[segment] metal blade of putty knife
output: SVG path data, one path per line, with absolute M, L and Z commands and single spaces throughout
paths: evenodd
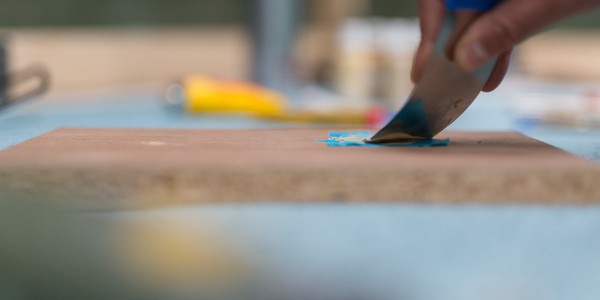
M 421 76 L 408 101 L 395 117 L 382 129 L 366 142 L 373 143 L 383 143 L 432 138 L 456 120 L 471 104 L 481 91 L 489 77 L 496 63 L 495 58 L 473 72 L 466 72 L 461 69 L 452 61 L 448 59 L 445 53 L 445 48 L 453 33 L 456 21 L 454 11 L 447 10 L 444 20 L 437 38 L 434 50 L 426 63 Z

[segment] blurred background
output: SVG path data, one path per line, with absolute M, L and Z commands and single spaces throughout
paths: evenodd
M 272 119 L 336 124 L 378 126 L 402 105 L 413 87 L 409 77 L 414 50 L 419 41 L 416 1 L 370 0 L 252 0 L 183 0 L 171 1 L 149 0 L 107 0 L 83 1 L 0 0 L 0 23 L 5 74 L 9 70 L 22 70 L 35 63 L 43 64 L 51 74 L 50 96 L 72 95 L 83 92 L 107 93 L 113 91 L 153 89 L 159 93 L 174 80 L 198 74 L 205 81 L 183 84 L 182 90 L 170 90 L 170 104 L 179 104 L 191 85 L 220 83 L 221 78 L 251 81 L 282 94 L 278 99 L 265 99 L 264 94 L 252 95 L 256 100 L 287 107 L 285 112 L 266 114 L 267 107 L 255 114 Z M 511 71 L 501 91 L 515 92 L 509 96 L 509 109 L 522 120 L 582 127 L 599 127 L 596 83 L 600 81 L 600 58 L 596 55 L 600 49 L 600 12 L 593 12 L 569 19 L 524 42 L 515 52 Z M 193 98 L 188 111 L 205 113 L 221 109 L 210 100 Z M 240 95 L 248 92 L 233 89 Z
M 178 0 L 172 1 L 150 0 L 101 0 L 87 1 L 65 0 L 54 1 L 28 0 L 0 0 L 0 24 L 9 52 L 10 65 L 17 69 L 32 62 L 44 62 L 53 72 L 53 92 L 120 87 L 141 84 L 164 82 L 169 78 L 189 73 L 195 73 L 234 78 L 249 78 L 252 73 L 252 20 L 260 16 L 271 16 L 284 8 L 269 7 L 265 13 L 258 12 L 254 4 L 262 1 L 226 0 Z M 393 81 L 395 85 L 406 85 L 406 75 L 415 45 L 418 41 L 418 29 L 412 23 L 417 16 L 417 1 L 371 0 L 308 0 L 304 1 L 285 1 L 301 7 L 293 9 L 300 26 L 288 32 L 288 38 L 294 42 L 294 62 L 298 76 L 303 79 L 324 82 L 338 87 L 344 93 L 381 96 L 406 94 L 404 86 L 392 88 L 381 82 L 372 82 L 370 88 L 364 81 L 377 81 L 360 72 L 369 72 L 375 76 L 388 72 L 400 79 L 380 76 L 382 81 Z M 516 54 L 521 72 L 539 77 L 584 80 L 600 80 L 600 69 L 595 55 L 599 41 L 589 38 L 600 26 L 600 13 L 596 12 L 570 19 L 555 26 L 553 30 L 525 43 Z M 377 60 L 384 60 L 380 67 L 400 70 L 376 70 Z M 356 87 L 350 92 L 347 84 L 358 82 L 362 88 Z M 297 41 L 293 36 L 297 30 Z

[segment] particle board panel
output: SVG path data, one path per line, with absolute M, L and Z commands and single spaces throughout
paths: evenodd
M 427 148 L 389 147 L 331 147 L 313 140 L 328 138 L 328 129 L 235 130 L 97 129 L 65 128 L 47 133 L 0 152 L 0 194 L 7 199 L 31 199 L 41 201 L 56 201 L 102 208 L 131 208 L 180 204 L 278 202 L 368 202 L 512 204 L 600 204 L 600 166 L 541 142 L 513 132 L 444 132 L 437 137 L 451 139 L 451 146 Z

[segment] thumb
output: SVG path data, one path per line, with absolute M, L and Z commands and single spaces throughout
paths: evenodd
M 592 8 L 600 4 L 600 0 L 506 0 L 491 11 L 483 14 L 468 28 L 456 44 L 455 53 L 455 61 L 464 70 L 471 71 L 476 69 L 492 58 L 514 47 L 515 45 L 546 26 L 572 15 Z

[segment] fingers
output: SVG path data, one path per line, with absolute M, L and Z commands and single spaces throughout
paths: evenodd
M 504 78 L 508 70 L 510 62 L 510 58 L 512 51 L 512 49 L 503 53 L 499 55 L 499 56 L 495 66 L 488 80 L 481 91 L 490 92 L 496 89 L 500 85 Z
M 600 4 L 600 0 L 548 0 L 544 1 L 534 0 L 506 0 L 491 11 L 484 14 L 467 30 L 457 44 L 455 51 L 455 61 L 463 69 L 469 71 L 475 70 L 496 55 L 507 51 L 526 38 L 550 24 L 582 11 L 592 8 Z
M 416 53 L 414 58 L 413 63 L 411 74 L 412 83 L 416 83 L 419 79 L 421 77 L 422 71 L 427 60 L 433 50 L 434 44 L 432 43 L 426 42 L 422 40 Z
M 491 91 L 498 87 L 502 81 L 508 69 L 512 49 L 515 45 L 536 32 L 553 23 L 577 13 L 589 10 L 600 5 L 600 0 L 506 0 L 491 11 L 484 14 L 473 23 L 464 33 L 457 43 L 453 55 L 455 61 L 463 70 L 472 71 L 478 68 L 493 57 L 498 56 L 498 61 L 489 79 L 482 91 Z M 424 66 L 434 47 L 436 38 L 444 15 L 444 0 L 419 0 L 419 5 L 422 35 L 420 46 L 415 55 L 411 77 L 414 82 L 418 81 L 422 73 Z
M 433 50 L 435 44 L 435 40 L 442 23 L 445 10 L 444 0 L 419 0 L 420 25 L 421 29 L 421 42 L 415 56 L 411 76 L 413 82 L 417 82 L 421 75 L 421 73 L 426 61 Z
M 453 61 L 455 60 L 454 56 L 455 47 L 460 39 L 473 22 L 479 18 L 481 14 L 481 12 L 470 10 L 459 10 L 454 13 L 454 27 L 445 47 L 445 54 L 447 58 Z

